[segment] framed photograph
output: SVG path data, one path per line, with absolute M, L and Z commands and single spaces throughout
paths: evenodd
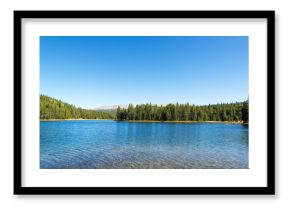
M 220 194 L 275 194 L 275 60 L 275 11 L 14 11 L 14 194 Z

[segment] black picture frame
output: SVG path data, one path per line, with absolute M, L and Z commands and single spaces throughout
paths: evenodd
M 271 195 L 275 194 L 275 11 L 14 11 L 14 194 L 19 195 L 37 195 L 41 194 L 68 195 L 82 194 L 83 195 L 94 194 L 109 195 L 107 194 L 122 195 L 126 194 L 135 195 L 190 195 L 195 194 L 202 195 L 206 194 L 217 195 L 223 194 L 232 195 L 242 195 L 240 194 L 252 195 L 256 194 L 263 195 Z M 23 161 L 21 160 L 22 152 L 22 122 L 21 118 L 22 114 L 22 80 L 22 55 L 21 50 L 22 46 L 22 19 L 29 19 L 33 18 L 43 19 L 54 18 L 215 18 L 224 19 L 228 18 L 235 19 L 267 19 L 267 152 L 267 187 L 26 187 L 22 186 L 22 166 Z

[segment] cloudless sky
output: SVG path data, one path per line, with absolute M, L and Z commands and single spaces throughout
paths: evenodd
M 137 104 L 143 103 L 164 104 L 172 103 L 209 104 L 228 102 L 245 101 L 248 97 L 248 36 L 242 36 L 123 36 L 40 36 L 40 93 L 85 108 L 94 108 L 99 106 Z

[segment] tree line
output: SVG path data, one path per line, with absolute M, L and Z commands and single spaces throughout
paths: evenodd
M 115 116 L 109 113 L 103 112 L 99 112 L 95 110 L 92 110 L 80 108 L 74 107 L 76 106 L 61 101 L 44 95 L 40 95 L 40 119 L 113 119 Z
M 152 105 L 151 103 L 147 104 L 143 104 L 134 106 L 130 104 L 127 109 L 118 107 L 116 114 L 116 120 L 141 120 L 164 121 L 234 121 L 238 122 L 239 121 L 248 122 L 248 100 L 243 102 L 230 103 L 226 103 L 210 105 L 190 105 L 189 103 L 185 104 L 169 104 L 165 106 Z

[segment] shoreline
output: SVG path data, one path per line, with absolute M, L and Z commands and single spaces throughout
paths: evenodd
M 213 123 L 219 124 L 217 123 L 224 124 L 242 124 L 247 125 L 250 123 L 245 123 L 241 121 L 165 121 L 147 120 L 125 120 L 107 119 L 40 119 L 40 122 L 44 122 L 63 121 L 95 121 L 110 120 L 120 122 L 129 122 L 146 123 L 185 123 L 189 124 L 200 123 Z
M 40 119 L 40 121 L 89 121 L 104 120 L 115 120 L 113 119 L 84 119 L 78 118 L 80 119 Z
M 189 123 L 187 124 L 194 123 L 214 123 L 231 124 L 247 124 L 249 123 L 245 123 L 241 121 L 162 121 L 146 120 L 123 120 L 126 122 L 141 122 L 148 123 L 152 122 L 157 123 Z M 115 121 L 119 121 L 121 120 L 117 120 Z

